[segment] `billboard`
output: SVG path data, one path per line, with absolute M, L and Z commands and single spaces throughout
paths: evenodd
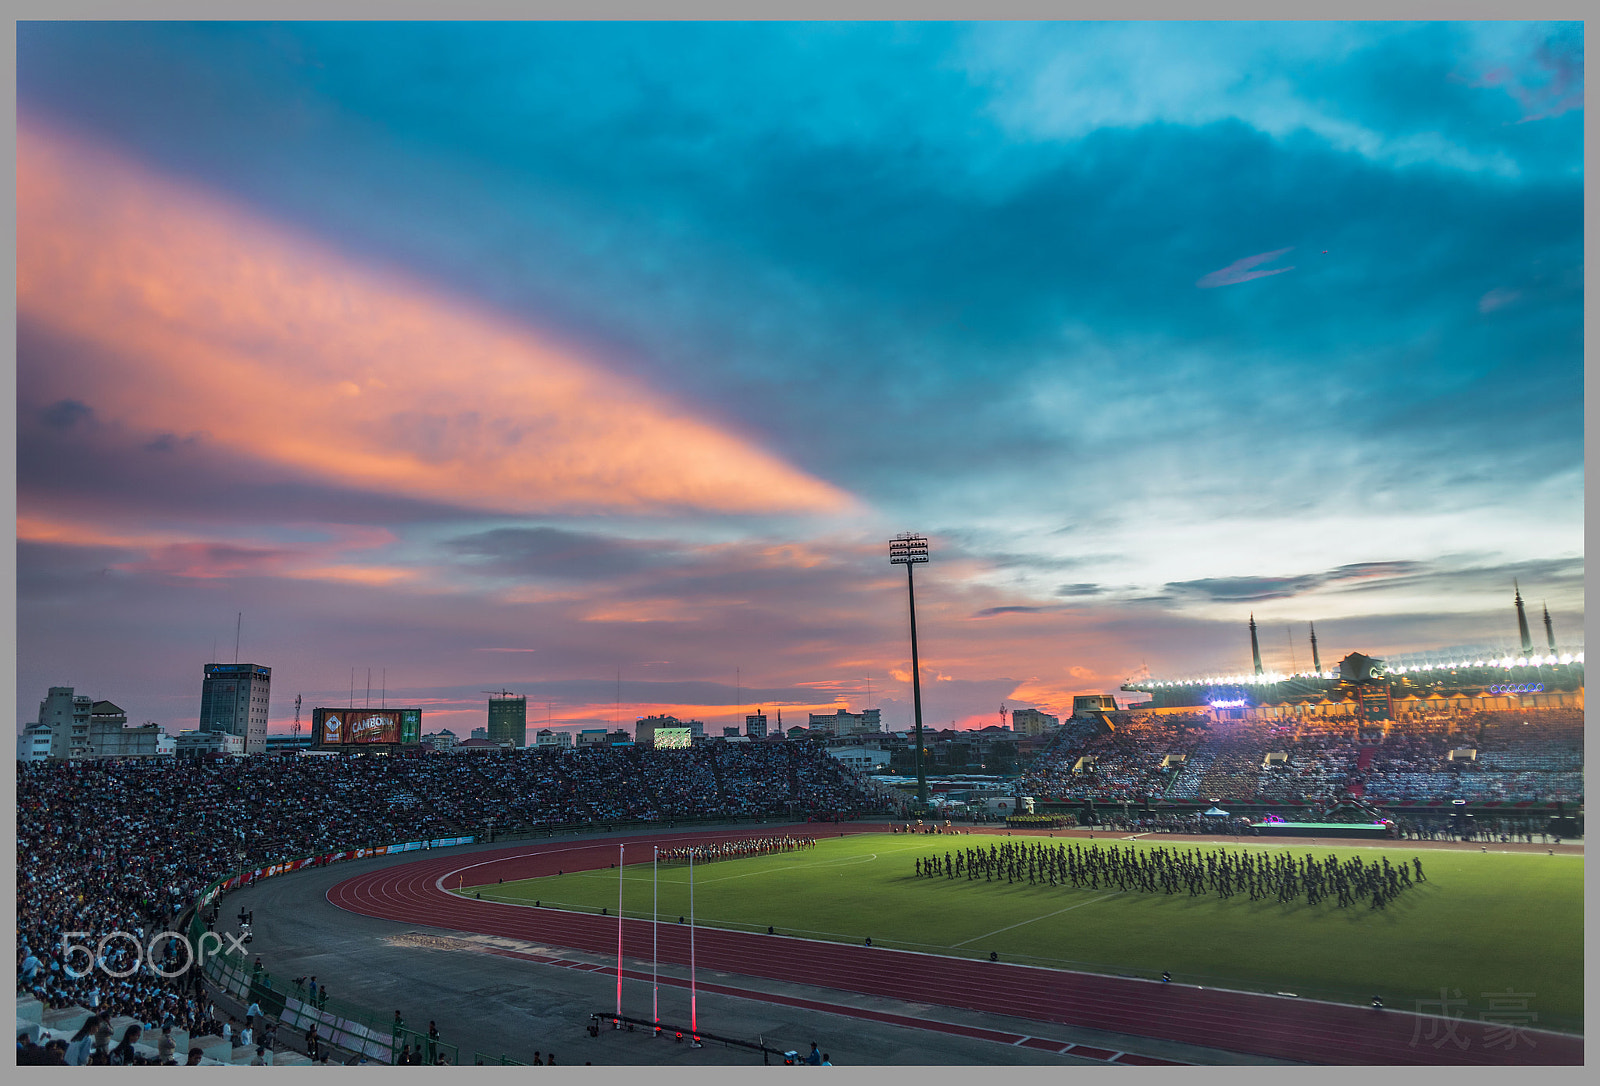
M 377 744 L 416 744 L 420 742 L 420 709 L 319 708 L 313 714 L 314 747 L 323 749 L 334 747 L 355 747 Z

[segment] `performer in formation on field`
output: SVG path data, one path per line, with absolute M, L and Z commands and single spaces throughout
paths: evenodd
M 1288 852 L 1276 854 L 1158 847 L 1149 849 L 1113 846 L 1008 841 L 994 846 L 960 849 L 917 859 L 913 864 L 917 877 L 995 881 L 1081 888 L 1175 894 L 1186 888 L 1190 897 L 1212 892 L 1225 899 L 1248 892 L 1252 901 L 1273 898 L 1284 904 L 1301 900 L 1312 906 L 1332 896 L 1340 907 L 1352 907 L 1359 901 L 1370 901 L 1369 909 L 1383 909 L 1407 889 L 1422 880 L 1420 860 L 1393 866 L 1385 855 L 1370 865 L 1357 855 L 1342 862 L 1333 853 L 1321 861 L 1308 852 L 1302 858 Z
M 691 858 L 696 863 L 800 851 L 816 847 L 816 840 L 810 837 L 783 836 L 779 837 L 744 839 L 697 846 L 688 846 L 661 850 L 658 855 L 662 862 L 676 862 L 687 863 Z

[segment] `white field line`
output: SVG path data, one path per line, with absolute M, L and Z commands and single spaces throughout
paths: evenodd
M 981 939 L 985 939 L 1012 929 L 1030 924 L 1059 915 L 1065 912 L 1119 895 L 1123 891 L 1117 891 L 1058 910 L 1054 912 L 1033 918 L 960 942 L 951 945 L 951 949 L 963 946 Z

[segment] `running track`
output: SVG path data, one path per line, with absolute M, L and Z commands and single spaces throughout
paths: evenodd
M 1507 1047 L 1504 1031 L 1480 1022 L 1439 1020 L 1403 1012 L 1040 968 L 699 927 L 695 928 L 696 969 L 831 988 L 914 1003 L 939 1005 L 1156 1038 L 1285 1060 L 1328 1065 L 1583 1065 L 1583 1039 L 1578 1036 L 1526 1029 Z M 330 887 L 326 897 L 335 906 L 364 915 L 452 930 L 543 942 L 591 953 L 616 954 L 616 918 L 463 899 L 443 889 L 461 878 L 478 885 L 609 866 L 623 843 L 644 848 L 786 832 L 764 826 L 751 831 L 619 838 L 604 841 L 524 843 L 491 853 L 441 856 L 359 875 Z M 657 937 L 661 962 L 689 965 L 689 929 L 663 923 Z M 624 923 L 625 954 L 637 957 L 651 942 L 651 924 L 627 919 Z

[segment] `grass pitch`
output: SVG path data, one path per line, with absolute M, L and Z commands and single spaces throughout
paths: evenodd
M 1180 982 L 1363 1003 L 1380 993 L 1390 1007 L 1476 1019 L 1486 1011 L 1525 1008 L 1522 1024 L 1582 1032 L 1582 856 L 1413 849 L 1398 845 L 1237 845 L 1224 848 L 1317 856 L 1359 854 L 1370 864 L 1386 853 L 1394 865 L 1421 856 L 1427 878 L 1382 910 L 1247 899 L 1031 885 L 915 877 L 913 859 L 995 842 L 990 838 L 865 834 L 820 840 L 815 850 L 695 865 L 694 914 L 699 925 L 839 941 L 967 957 L 987 958 L 992 950 L 1007 962 L 1154 978 L 1167 969 Z M 619 872 L 605 870 L 466 888 L 488 900 L 594 912 L 618 907 Z M 620 887 L 625 915 L 648 919 L 652 914 L 652 865 L 648 861 L 623 868 Z M 659 870 L 659 918 L 672 923 L 689 913 L 688 868 L 662 865 Z M 1126 847 L 1130 842 L 1104 837 L 1093 844 Z M 1133 847 L 1174 846 L 1156 838 Z

